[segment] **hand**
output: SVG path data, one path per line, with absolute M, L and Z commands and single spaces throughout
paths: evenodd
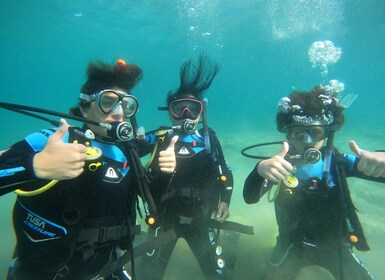
M 353 140 L 349 142 L 350 149 L 360 158 L 357 165 L 357 169 L 365 174 L 366 176 L 381 177 L 385 178 L 385 152 L 372 152 L 360 149 L 356 143 Z
M 172 173 L 175 171 L 176 165 L 176 160 L 174 148 L 175 144 L 179 138 L 179 136 L 174 136 L 171 140 L 166 150 L 162 151 L 161 152 L 160 150 L 158 162 L 159 160 L 159 166 L 161 171 L 167 173 Z
M 41 179 L 49 179 L 62 180 L 75 178 L 79 176 L 84 170 L 86 155 L 86 148 L 83 144 L 64 143 L 63 138 L 68 131 L 69 125 L 63 118 L 60 126 L 54 134 L 50 136 L 43 150 L 35 155 L 33 161 L 33 168 L 36 176 Z
M 223 223 L 228 217 L 229 219 L 230 214 L 229 213 L 229 209 L 227 203 L 223 202 L 220 202 L 218 206 L 217 212 L 215 214 L 214 212 L 213 218 L 217 221 Z
M 278 154 L 273 157 L 269 159 L 264 160 L 259 163 L 257 171 L 259 175 L 272 182 L 277 183 L 281 181 L 290 173 L 293 168 L 289 162 L 284 159 L 285 156 L 289 150 L 289 146 L 287 142 L 284 142 L 281 150 Z

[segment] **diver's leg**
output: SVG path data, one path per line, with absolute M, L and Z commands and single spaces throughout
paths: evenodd
M 354 254 L 351 247 L 347 244 L 341 247 L 340 252 L 337 245 L 330 250 L 334 251 L 328 253 L 327 264 L 325 264 L 325 268 L 329 270 L 333 275 L 337 279 L 346 280 L 344 279 L 355 280 L 370 280 L 375 279 L 366 268 L 359 258 Z
M 259 279 L 262 280 L 293 280 L 298 274 L 301 269 L 305 266 L 309 264 L 309 259 L 305 258 L 305 253 L 306 249 L 292 244 L 280 241 L 277 237 L 277 243 L 269 259 L 264 271 Z
M 147 252 L 141 259 L 141 263 L 138 272 L 138 279 L 145 280 L 159 280 L 163 279 L 167 266 L 173 251 L 176 245 L 177 240 L 173 240 L 160 247 Z M 169 225 L 164 229 L 160 227 L 156 228 L 149 228 L 148 234 L 149 238 L 153 238 L 165 231 L 169 230 Z
M 202 271 L 207 279 L 226 279 L 225 261 L 223 259 L 221 252 L 220 253 L 221 248 L 216 247 L 221 245 L 217 241 L 217 231 L 211 228 L 205 227 L 204 225 L 200 225 L 192 224 L 185 227 L 184 236 L 201 268 Z

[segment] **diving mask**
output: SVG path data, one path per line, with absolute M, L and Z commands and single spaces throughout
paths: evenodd
M 180 98 L 182 99 L 173 100 L 169 105 L 169 110 L 171 114 L 174 118 L 178 120 L 183 119 L 195 119 L 199 117 L 203 110 L 203 105 L 201 101 L 197 99 L 191 98 Z
M 327 133 L 328 131 L 327 126 L 323 125 L 301 125 L 295 124 L 297 125 L 288 126 L 287 129 L 287 133 L 288 139 L 296 141 L 303 141 L 303 143 L 307 144 L 319 142 L 327 137 Z
M 110 89 L 106 89 L 97 93 L 89 95 L 82 93 L 80 95 L 80 99 L 84 100 L 89 102 L 96 101 L 99 107 L 103 113 L 108 114 L 112 113 L 120 104 L 127 119 L 128 118 L 134 115 L 138 110 L 139 104 L 137 99 L 132 95 L 126 94 L 122 92 Z
M 286 127 L 287 134 L 287 138 L 295 148 L 295 150 L 301 151 L 302 150 L 301 154 L 296 155 L 292 155 L 288 158 L 302 161 L 311 164 L 315 164 L 320 160 L 322 156 L 319 148 L 321 141 L 327 138 L 329 133 L 328 126 L 323 123 L 319 121 L 314 121 L 308 124 L 303 124 L 295 123 L 291 125 Z

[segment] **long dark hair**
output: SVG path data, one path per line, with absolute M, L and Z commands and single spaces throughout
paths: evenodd
M 220 68 L 219 64 L 211 59 L 206 55 L 203 52 L 199 57 L 197 65 L 194 63 L 193 58 L 183 63 L 180 70 L 180 85 L 178 89 L 174 91 L 169 91 L 167 99 L 167 104 L 181 96 L 188 95 L 192 95 L 197 99 L 202 100 L 204 91 L 209 88 L 213 80 L 218 72 Z

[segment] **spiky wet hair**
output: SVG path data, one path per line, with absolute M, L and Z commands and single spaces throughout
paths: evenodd
M 101 61 L 95 61 L 89 63 L 87 70 L 87 80 L 81 88 L 81 92 L 85 94 L 92 94 L 104 89 L 114 87 L 118 87 L 124 89 L 128 92 L 137 84 L 142 77 L 142 71 L 140 67 L 134 64 L 129 64 L 121 65 L 116 63 L 112 65 L 105 63 Z
M 288 125 L 295 123 L 295 119 L 307 118 L 315 120 L 324 120 L 327 125 L 332 125 L 337 129 L 341 127 L 344 122 L 343 107 L 341 107 L 337 98 L 333 96 L 322 86 L 315 86 L 310 92 L 304 91 L 293 91 L 289 96 L 282 99 L 280 103 L 276 118 L 278 132 L 286 132 Z
M 178 89 L 174 91 L 169 91 L 167 98 L 167 104 L 169 105 L 171 101 L 172 101 L 182 96 L 189 95 L 193 95 L 197 100 L 202 100 L 204 91 L 209 88 L 213 80 L 218 72 L 220 68 L 219 64 L 211 59 L 206 55 L 203 52 L 199 57 L 197 65 L 194 63 L 193 58 L 183 63 L 180 70 L 180 85 Z
M 129 93 L 132 88 L 141 80 L 142 76 L 142 71 L 140 67 L 134 64 L 119 63 L 109 64 L 99 60 L 89 62 L 86 72 L 87 77 L 87 81 L 81 86 L 81 93 L 90 95 L 98 92 L 102 90 L 110 88 L 117 87 L 124 89 Z M 78 106 L 70 107 L 70 114 L 81 117 L 82 115 L 80 111 L 79 106 L 85 108 L 90 106 L 90 102 L 79 99 L 78 102 Z

